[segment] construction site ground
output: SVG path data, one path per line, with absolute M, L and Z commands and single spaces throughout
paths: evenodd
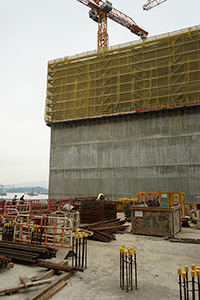
M 178 243 L 169 241 L 162 237 L 139 235 L 131 234 L 129 228 L 122 234 L 116 234 L 116 240 L 109 243 L 105 243 L 88 239 L 88 266 L 83 273 L 78 272 L 68 280 L 68 284 L 50 299 L 55 300 L 63 299 L 74 300 L 95 300 L 114 300 L 119 299 L 124 300 L 135 299 L 142 300 L 146 299 L 157 300 L 162 300 L 166 299 L 175 300 L 179 299 L 179 293 L 177 269 L 179 268 L 183 269 L 185 265 L 195 264 L 196 266 L 200 266 L 200 244 Z M 123 245 L 127 247 L 132 247 L 137 250 L 138 282 L 138 289 L 128 292 L 120 288 L 119 248 Z M 21 284 L 19 277 L 24 275 L 31 277 L 45 270 L 30 263 L 24 263 L 15 262 L 13 268 L 0 274 L 1 289 L 15 286 Z M 18 299 L 22 300 L 30 297 L 32 293 L 40 287 L 32 287 L 18 292 L 9 296 L 1 294 L 0 299 Z M 183 228 L 175 237 L 198 239 L 200 232 L 194 224 L 191 228 Z M 67 248 L 58 248 L 57 256 L 49 261 L 57 263 L 63 260 L 68 252 Z M 123 218 L 123 213 L 118 213 L 118 217 Z M 69 258 L 69 266 L 71 262 Z

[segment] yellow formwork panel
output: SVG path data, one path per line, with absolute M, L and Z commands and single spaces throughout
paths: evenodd
M 100 116 L 133 112 L 145 110 L 168 108 L 185 105 L 196 104 L 200 102 L 200 25 L 182 30 L 149 38 L 147 40 L 133 42 L 113 47 L 99 52 L 95 51 L 50 61 L 48 65 L 47 86 L 45 116 L 46 123 Z

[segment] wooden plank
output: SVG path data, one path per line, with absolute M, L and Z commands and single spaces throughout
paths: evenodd
M 69 279 L 70 277 L 74 275 L 77 271 L 73 271 L 69 273 L 64 273 L 58 277 L 58 278 L 53 281 L 52 282 L 51 284 L 46 286 L 42 288 L 41 288 L 35 292 L 29 297 L 24 300 L 37 300 L 42 296 L 53 288 L 59 283 L 62 281 Z
M 20 281 L 21 279 L 22 284 L 24 284 L 24 285 L 27 289 L 27 283 L 31 283 L 32 281 L 26 276 L 22 276 L 24 277 L 20 276 Z
M 67 266 L 65 266 L 53 263 L 47 262 L 41 261 L 43 262 L 39 262 L 35 265 L 38 266 L 42 267 L 56 270 L 61 271 L 69 272 L 73 270 L 80 271 L 80 272 L 84 272 L 84 269 L 82 268 Z
M 46 270 L 41 273 L 42 274 L 36 275 L 30 278 L 30 279 L 33 283 L 34 281 L 47 279 L 49 278 L 58 272 L 59 271 L 57 271 L 53 269 L 49 270 Z M 62 261 L 59 264 L 61 265 L 68 266 L 68 261 L 66 260 Z
M 22 289 L 25 289 L 26 287 L 25 288 L 24 284 L 19 285 L 14 287 L 8 288 L 1 290 L 0 289 L 0 294 L 8 294 L 16 292 Z M 27 283 L 27 288 L 31 287 L 37 286 L 45 284 L 51 283 L 51 280 L 49 279 L 47 280 L 43 280 L 35 282 Z
M 66 281 L 61 281 L 61 282 L 57 284 L 57 285 L 42 296 L 39 298 L 37 299 L 40 300 L 46 300 L 50 298 L 54 295 L 65 286 L 69 283 Z

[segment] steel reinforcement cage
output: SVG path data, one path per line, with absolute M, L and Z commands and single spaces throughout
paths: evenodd
M 77 119 L 96 117 L 117 114 L 129 113 L 138 111 L 168 108 L 187 105 L 200 104 L 200 25 L 194 27 L 185 29 L 178 31 L 149 38 L 145 41 L 137 41 L 115 46 L 103 51 L 94 51 L 54 60 L 48 62 L 47 88 L 45 114 L 45 121 L 48 125 L 53 122 L 67 121 Z

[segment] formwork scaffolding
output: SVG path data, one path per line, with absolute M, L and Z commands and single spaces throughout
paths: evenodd
M 200 104 L 200 25 L 167 34 L 152 37 L 142 41 L 136 41 L 113 47 L 101 52 L 94 51 L 73 56 L 49 61 L 48 65 L 47 86 L 45 118 L 45 122 L 48 124 L 55 122 L 67 121 L 77 119 L 89 118 L 149 110 L 153 110 L 183 106 Z

